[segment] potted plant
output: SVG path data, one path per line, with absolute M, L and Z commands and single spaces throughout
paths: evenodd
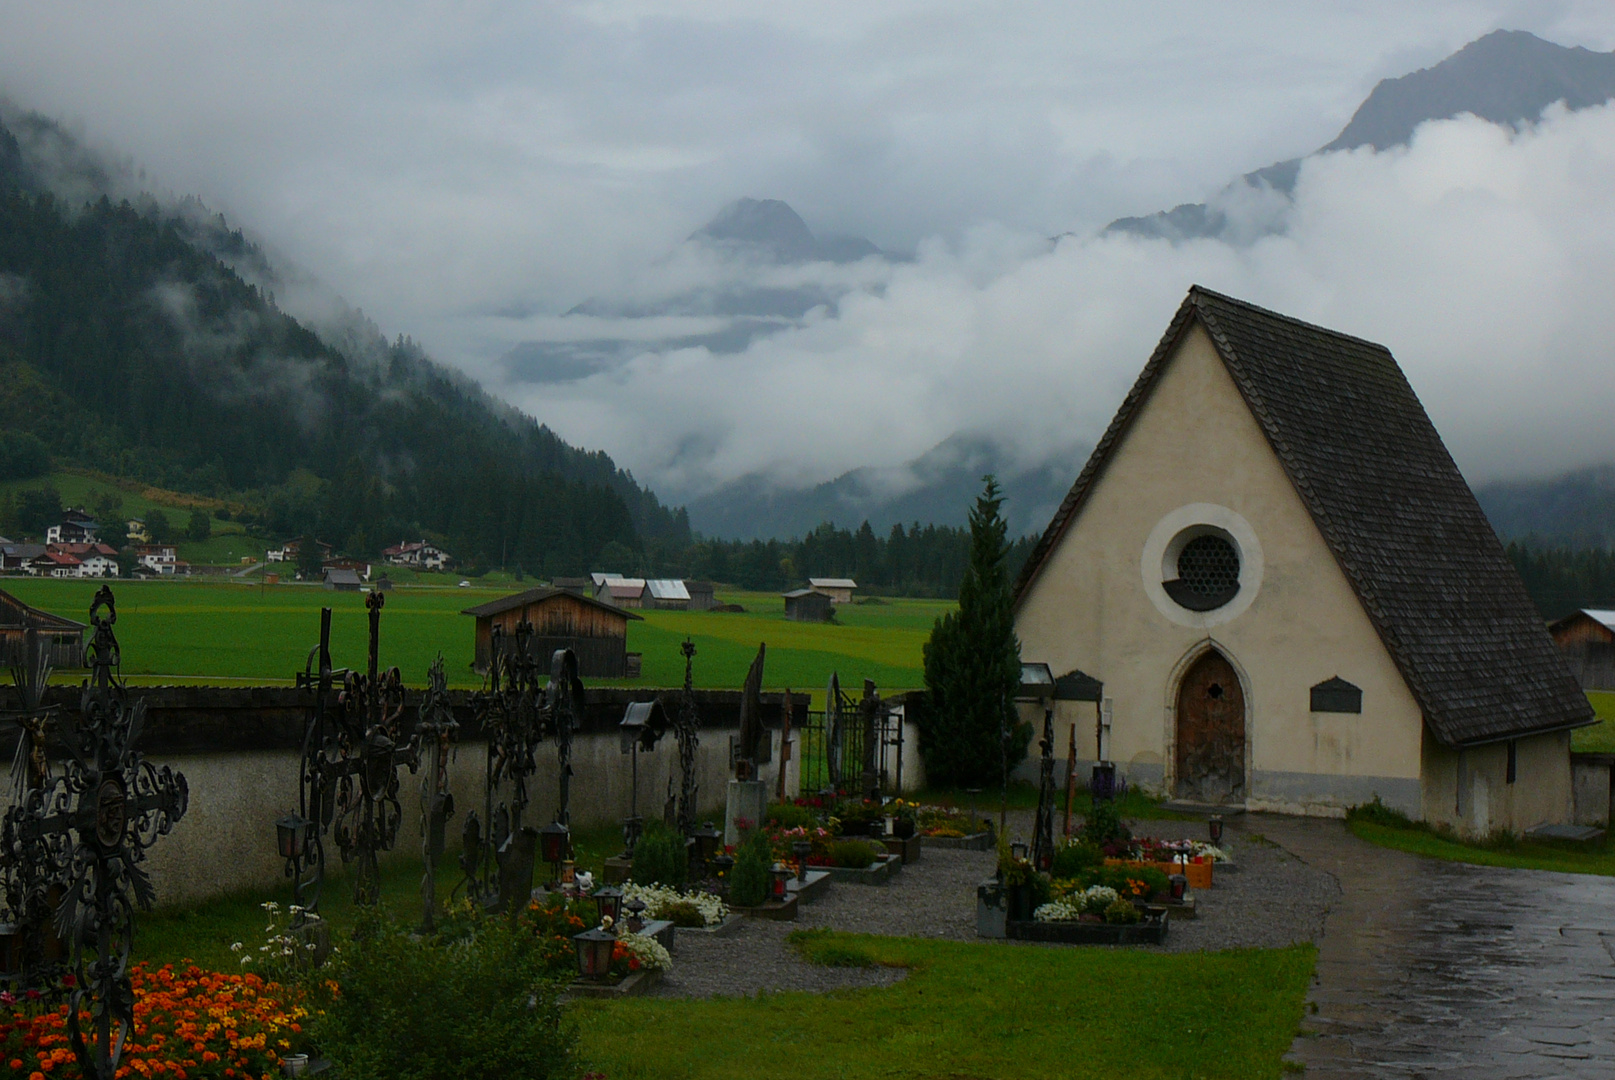
M 893 820 L 893 834 L 895 838 L 905 840 L 911 838 L 916 830 L 916 815 L 914 805 L 900 798 L 894 800 L 888 807 L 892 814 Z

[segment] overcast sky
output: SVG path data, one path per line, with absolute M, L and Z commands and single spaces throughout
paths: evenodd
M 1615 11 L 1605 2 L 1077 3 L 928 2 L 508 4 L 2 3 L 0 7 L 0 94 L 66 121 L 93 145 L 125 155 L 168 191 L 195 193 L 368 312 L 388 334 L 408 333 L 576 441 L 605 449 L 650 481 L 684 494 L 758 468 L 798 482 L 909 459 L 959 429 L 989 432 L 1028 457 L 1094 438 L 1192 280 L 1388 343 L 1398 354 L 1472 479 L 1525 474 L 1615 457 L 1615 434 L 1568 441 L 1552 426 L 1615 411 L 1604 346 L 1614 334 L 1605 284 L 1615 278 L 1615 119 L 1598 109 L 1515 137 L 1466 121 L 1434 126 L 1408 151 L 1333 156 L 1305 173 L 1289 235 L 1249 248 L 1092 240 L 1106 220 L 1205 198 L 1237 174 L 1327 143 L 1378 79 L 1430 65 L 1493 28 L 1527 29 L 1560 44 L 1615 49 Z M 496 360 L 520 335 L 581 301 L 638 289 L 684 237 L 732 198 L 784 198 L 818 231 L 852 232 L 921 257 L 862 282 L 837 316 L 761 342 L 739 357 L 652 352 L 619 375 L 555 389 L 503 384 Z M 845 415 L 847 400 L 902 403 L 890 424 Z M 781 410 L 814 401 L 799 415 L 808 433 L 781 430 Z M 1076 232 L 1051 253 L 1039 238 Z

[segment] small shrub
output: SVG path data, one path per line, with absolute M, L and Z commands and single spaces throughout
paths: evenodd
M 809 808 L 789 803 L 772 803 L 767 808 L 764 815 L 765 821 L 781 829 L 812 828 L 817 824 L 814 814 Z
M 682 838 L 659 822 L 654 822 L 641 837 L 635 847 L 631 875 L 633 882 L 644 885 L 659 884 L 675 887 L 683 886 L 688 876 L 688 855 Z
M 1402 811 L 1386 806 L 1376 794 L 1369 803 L 1351 807 L 1347 812 L 1347 821 L 1352 822 L 1361 822 L 1393 828 L 1408 829 L 1428 829 L 1426 823 L 1413 821 Z
M 871 844 L 858 840 L 843 840 L 829 844 L 829 856 L 834 866 L 855 869 L 865 869 L 874 864 L 877 859 L 877 852 Z
M 699 908 L 691 901 L 684 900 L 666 905 L 660 912 L 661 917 L 670 921 L 676 926 L 682 928 L 704 928 L 706 924 L 705 918 Z
M 761 905 L 767 899 L 769 884 L 769 870 L 771 863 L 771 850 L 766 836 L 757 831 L 740 846 L 730 880 L 730 900 L 735 906 L 752 907 Z
M 334 1062 L 345 1080 L 456 1080 L 466 1076 L 519 1077 L 529 1080 L 572 1075 L 575 1033 L 563 1025 L 560 998 L 564 978 L 549 975 L 532 931 L 498 918 L 477 919 L 456 939 L 414 936 L 399 925 L 371 916 L 324 969 L 341 987 L 314 1010 L 311 1035 L 321 1054 Z
M 1107 923 L 1118 924 L 1132 924 L 1140 921 L 1141 915 L 1137 908 L 1127 900 L 1117 899 L 1104 909 L 1104 918 Z
M 1082 841 L 1061 845 L 1056 849 L 1051 868 L 1051 875 L 1058 879 L 1073 879 L 1079 877 L 1084 871 L 1103 865 L 1104 852 L 1096 845 Z
M 1096 800 L 1084 821 L 1082 832 L 1082 838 L 1086 843 L 1102 847 L 1105 843 L 1129 839 L 1131 834 L 1123 822 L 1118 807 L 1114 801 L 1104 800 Z

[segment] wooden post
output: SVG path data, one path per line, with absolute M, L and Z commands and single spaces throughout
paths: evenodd
M 784 802 L 786 796 L 786 776 L 792 753 L 791 731 L 792 709 L 792 692 L 787 687 L 784 693 L 782 709 L 781 746 L 776 788 L 776 801 Z
M 1067 841 L 1071 835 L 1071 808 L 1074 795 L 1076 748 L 1076 725 L 1074 721 L 1070 726 L 1068 754 L 1065 783 L 1064 817 L 1063 834 Z

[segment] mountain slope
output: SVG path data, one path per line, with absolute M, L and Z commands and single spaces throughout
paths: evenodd
M 1600 465 L 1541 480 L 1496 482 L 1478 487 L 1475 494 L 1493 527 L 1504 540 L 1530 541 L 1536 545 L 1610 548 L 1615 546 L 1615 465 Z
M 428 531 L 445 538 L 466 560 L 564 572 L 585 567 L 609 542 L 636 548 L 646 536 L 683 540 L 689 535 L 682 514 L 663 507 L 602 453 L 578 450 L 435 363 L 407 339 L 388 344 L 368 323 L 352 322 L 339 348 L 278 308 L 265 290 L 248 283 L 219 253 L 243 264 L 268 264 L 242 236 L 192 206 L 162 208 L 149 198 L 138 206 L 105 198 L 74 207 L 53 195 L 60 181 L 28 158 L 37 130 L 21 141 L 0 125 L 0 361 L 5 409 L 0 426 L 36 433 L 60 456 L 105 470 L 195 492 L 252 492 L 265 523 L 279 532 L 314 532 L 367 555 L 409 533 Z
M 1563 47 L 1522 31 L 1497 30 L 1477 40 L 1436 65 L 1378 83 L 1339 135 L 1315 154 L 1370 146 L 1380 151 L 1408 143 L 1419 123 L 1470 114 L 1497 124 L 1518 125 L 1535 121 L 1547 107 L 1561 101 L 1573 111 L 1615 99 L 1615 53 L 1596 53 L 1581 47 Z M 1254 223 L 1241 223 L 1228 209 L 1265 194 L 1287 195 L 1293 189 L 1302 159 L 1291 159 L 1245 174 L 1208 203 L 1183 204 L 1168 211 L 1114 220 L 1104 231 L 1179 241 L 1215 237 L 1246 243 L 1264 232 L 1281 231 L 1281 222 L 1272 211 Z

